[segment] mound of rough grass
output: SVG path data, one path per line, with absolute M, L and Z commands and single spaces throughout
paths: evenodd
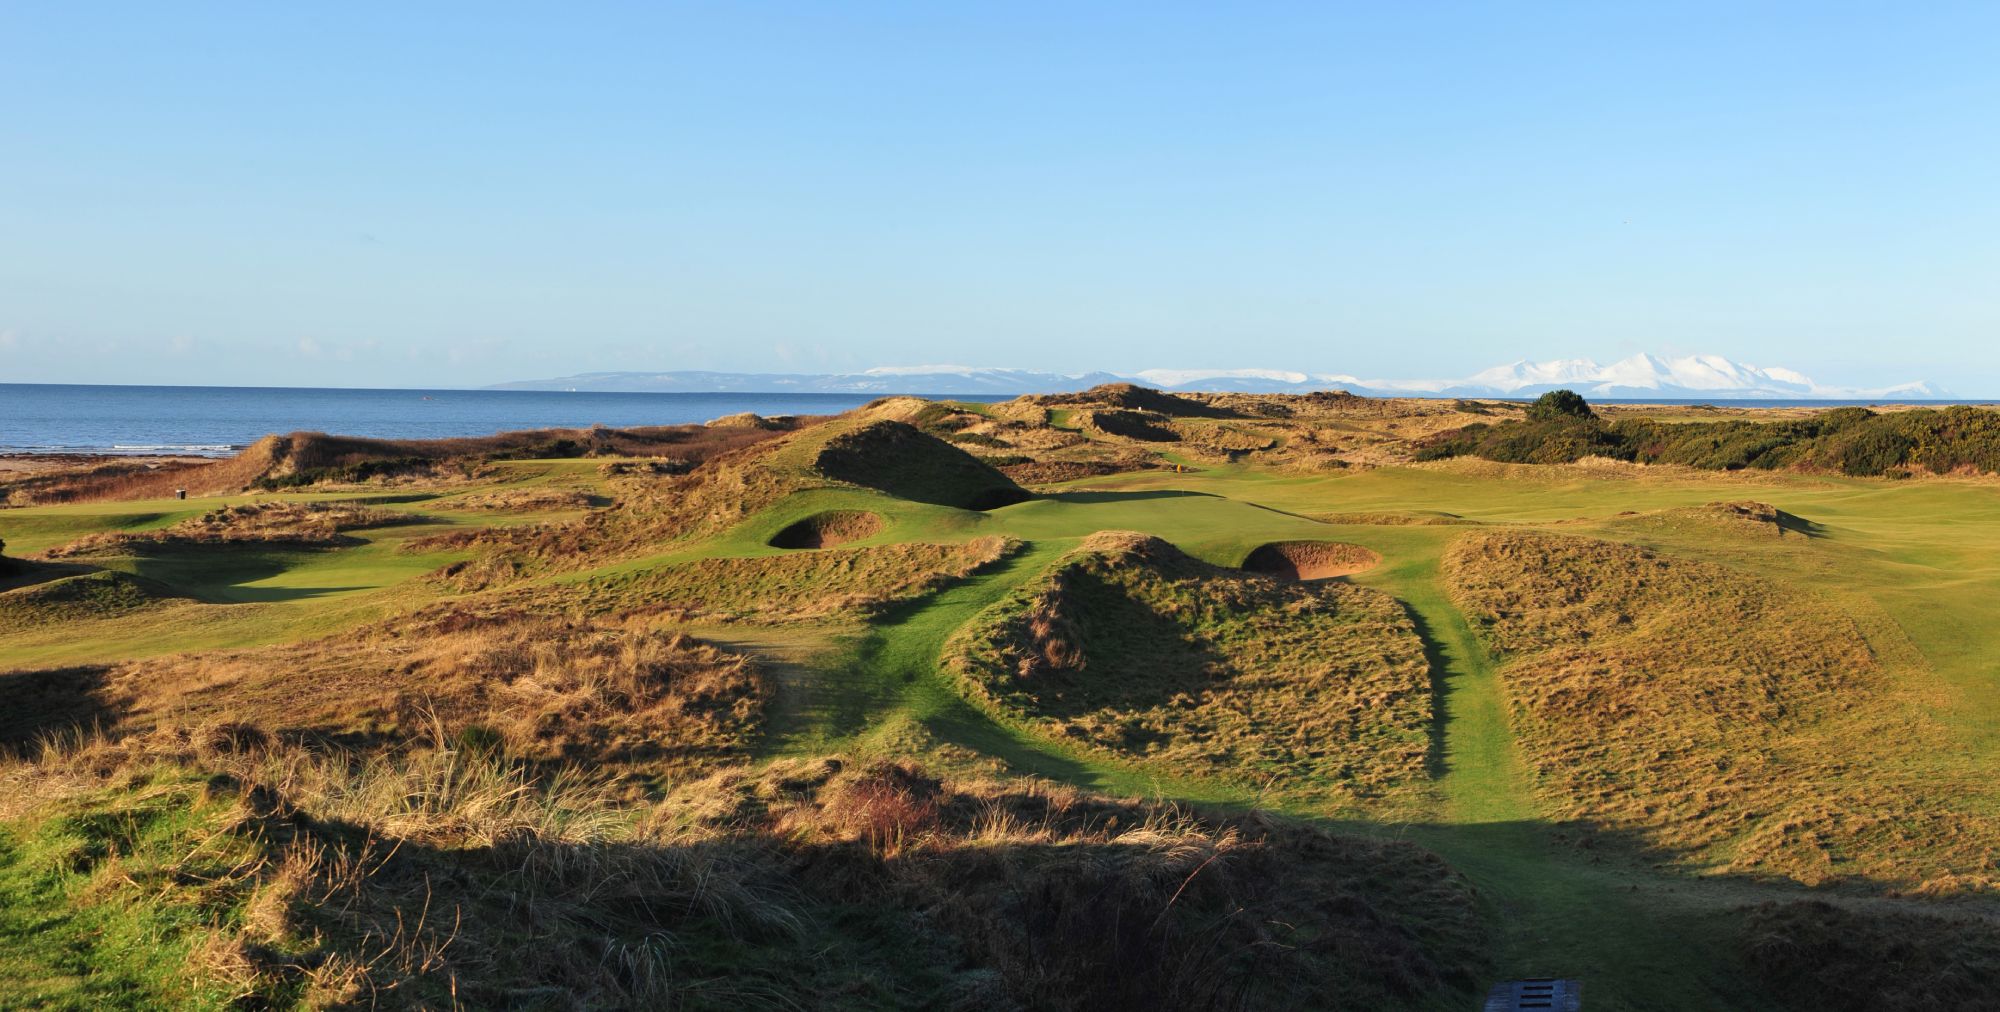
M 1129 455 L 1108 459 L 1070 460 L 1033 460 L 999 466 L 1000 470 L 1013 480 L 1023 485 L 1047 485 L 1142 470 L 1156 469 L 1162 466 L 1158 460 L 1150 457 Z
M 959 544 L 905 544 L 802 552 L 775 556 L 709 558 L 594 577 L 577 587 L 575 605 L 590 612 L 644 611 L 711 620 L 796 621 L 866 614 L 897 602 L 924 596 L 951 582 L 962 579 L 1020 550 L 1021 542 L 987 536 Z
M 1763 904 L 1747 912 L 1740 936 L 1748 968 L 1777 1006 L 1807 1012 L 1925 1012 L 1932 1010 L 1989 1008 L 1995 1000 L 1994 982 L 2000 979 L 2000 930 L 1988 919 L 1869 909 L 1852 909 L 1817 901 Z
M 1201 423 L 1175 426 L 1182 440 L 1195 447 L 1216 454 L 1235 456 L 1274 449 L 1282 443 L 1279 439 L 1267 433 L 1247 430 L 1231 426 Z
M 426 502 L 426 508 L 459 511 L 494 512 L 536 512 L 589 509 L 602 504 L 597 497 L 583 491 L 545 488 L 507 489 L 450 496 Z
M 421 520 L 413 516 L 351 503 L 297 502 L 258 502 L 219 508 L 165 528 L 138 532 L 110 532 L 90 535 L 44 553 L 49 559 L 126 554 L 154 547 L 167 546 L 251 544 L 262 546 L 332 547 L 359 543 L 344 535 L 346 531 Z
M 1093 410 L 1079 413 L 1080 420 L 1087 429 L 1106 435 L 1145 442 L 1177 442 L 1183 437 L 1172 425 L 1168 416 L 1152 412 L 1124 410 Z
M 85 694 L 99 703 L 97 719 L 108 733 L 123 735 L 151 729 L 227 723 L 264 737 L 320 743 L 357 742 L 396 749 L 443 734 L 525 759 L 614 762 L 682 772 L 740 756 L 760 724 L 769 689 L 746 659 L 641 623 L 583 623 L 505 611 L 484 612 L 446 604 L 411 617 L 330 638 L 279 647 L 180 655 L 122 663 L 91 673 Z
M 1382 561 L 1380 555 L 1362 546 L 1333 541 L 1282 541 L 1262 545 L 1250 552 L 1241 566 L 1244 570 L 1288 580 L 1312 581 L 1350 575 L 1372 569 Z
M 773 547 L 789 549 L 821 549 L 834 547 L 864 539 L 880 532 L 884 525 L 880 515 L 869 511 L 845 510 L 833 510 L 815 514 L 788 525 L 767 542 Z
M 127 573 L 106 570 L 62 577 L 0 593 L 0 631 L 8 632 L 127 614 L 160 604 L 177 595 L 163 584 Z
M 1765 503 L 1754 501 L 1714 502 L 1702 506 L 1684 507 L 1620 516 L 1619 523 L 1628 527 L 1684 532 L 1712 532 L 1719 537 L 1809 537 L 1820 531 L 1818 525 Z
M 981 460 L 904 422 L 863 411 L 791 432 L 773 441 L 719 457 L 691 474 L 623 487 L 615 506 L 567 523 L 455 532 L 409 543 L 409 551 L 476 550 L 482 557 L 466 568 L 483 578 L 512 579 L 539 572 L 582 569 L 661 551 L 662 546 L 720 534 L 799 492 L 821 488 L 864 487 L 913 501 L 973 509 L 986 509 L 1024 500 L 1029 494 Z M 876 409 L 890 414 L 906 406 L 895 400 Z
M 1087 746 L 1197 774 L 1327 793 L 1339 801 L 1359 801 L 1410 791 L 1421 786 L 1433 717 L 1430 674 L 1420 639 L 1399 603 L 1378 592 L 1335 583 L 1288 583 L 1198 562 L 1156 537 L 1102 532 L 978 618 L 948 644 L 945 662 L 975 695 L 1008 715 Z
M 1029 784 L 943 783 L 914 768 L 799 760 L 682 785 L 650 812 L 613 781 L 436 747 L 400 753 L 307 752 L 214 729 L 110 742 L 85 740 L 31 762 L 0 765 L 0 989 L 22 1004 L 73 1007 L 317 1008 L 362 1005 L 505 1008 L 1154 1008 L 1371 1007 L 1463 1004 L 1484 976 L 1485 929 L 1469 886 L 1435 857 L 1408 844 L 1350 838 L 1268 818 L 1215 816 Z
M 884 419 L 855 426 L 838 433 L 819 446 L 810 463 L 811 471 L 827 479 L 879 490 L 906 500 L 970 509 L 990 509 L 1026 500 L 1030 496 L 1010 479 L 966 451 L 904 422 Z
M 1846 879 L 1910 884 L 1990 873 L 1990 856 L 2000 837 L 1992 822 L 1962 808 L 1981 788 L 1957 781 L 1924 760 L 1941 740 L 1924 718 L 1889 694 L 1881 666 L 1854 619 L 1817 594 L 1710 563 L 1610 542 L 1523 532 L 1465 536 L 1447 552 L 1443 567 L 1455 601 L 1502 665 L 1513 729 L 1551 813 L 1579 826 L 1632 835 L 1665 852 L 1715 867 L 1779 874 L 1812 884 Z

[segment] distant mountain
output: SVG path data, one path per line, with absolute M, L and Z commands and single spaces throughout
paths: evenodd
M 1512 362 L 1457 379 L 1364 379 L 1349 375 L 1262 369 L 1204 370 L 1150 369 L 1127 375 L 1099 372 L 1069 374 L 946 365 L 878 368 L 850 374 L 777 374 L 692 371 L 587 373 L 569 377 L 502 384 L 490 389 L 644 392 L 784 392 L 1011 396 L 1020 394 L 1070 392 L 1109 382 L 1132 382 L 1162 389 L 1280 393 L 1339 389 L 1362 395 L 1522 398 L 1565 387 L 1596 398 L 1723 399 L 1942 399 L 1952 395 L 1924 381 L 1869 388 L 1825 387 L 1793 369 L 1750 366 L 1711 354 L 1666 359 L 1642 353 L 1606 366 L 1587 359 Z

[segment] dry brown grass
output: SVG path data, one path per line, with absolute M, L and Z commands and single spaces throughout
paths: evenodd
M 641 622 L 583 623 L 521 613 L 444 606 L 395 623 L 292 646 L 167 657 L 108 666 L 93 681 L 90 695 L 105 729 L 117 734 L 228 723 L 287 740 L 338 742 L 394 749 L 422 742 L 440 730 L 475 746 L 526 759 L 610 762 L 674 771 L 703 768 L 743 755 L 760 723 L 769 687 L 746 659 Z
M 91 535 L 44 552 L 46 558 L 57 559 L 131 552 L 157 546 L 253 544 L 328 547 L 357 543 L 342 532 L 401 523 L 421 522 L 424 518 L 354 503 L 271 501 L 229 506 L 209 511 L 166 528 L 136 532 L 110 532 Z
M 384 479 L 397 475 L 461 478 L 483 460 L 555 456 L 670 456 L 688 468 L 775 437 L 779 432 L 761 427 L 690 426 L 532 430 L 466 438 L 431 440 L 382 440 L 304 432 L 265 436 L 233 457 L 205 463 L 178 462 L 149 468 L 144 463 L 100 462 L 0 482 L 0 505 L 27 505 L 169 497 L 182 488 L 194 495 L 241 493 L 273 481 L 282 484 Z
M 598 498 L 586 492 L 575 490 L 544 488 L 504 489 L 450 496 L 427 502 L 426 508 L 457 511 L 490 512 L 535 512 L 590 509 L 600 504 Z
M 1860 627 L 1826 598 L 1722 566 L 1610 542 L 1523 532 L 1468 535 L 1446 553 L 1445 572 L 1457 602 L 1501 662 L 1515 731 L 1548 808 L 1562 820 L 1637 836 L 1668 854 L 1717 868 L 1781 875 L 1809 883 L 1870 881 L 1908 887 L 1933 879 L 1936 888 L 1981 888 L 2000 839 L 1992 822 L 1961 807 L 1978 791 L 1923 758 L 1942 741 L 1922 715 L 1898 700 Z M 1703 522 L 1753 523 L 1726 509 Z
M 72 869 L 65 880 L 70 908 L 172 907 L 163 941 L 195 940 L 187 977 L 226 986 L 259 1007 L 973 1007 L 1223 1009 L 1433 1004 L 1466 996 L 1483 976 L 1484 924 L 1469 886 L 1435 857 L 1408 844 L 1350 838 L 1260 816 L 1219 816 L 1154 804 L 1103 799 L 1038 783 L 943 782 L 909 766 L 800 759 L 683 784 L 650 810 L 612 782 L 573 769 L 541 770 L 439 746 L 390 756 L 307 751 L 226 728 L 119 739 L 73 738 L 31 762 L 0 763 L 0 816 Z
M 1368 800 L 1422 789 L 1433 711 L 1429 669 L 1419 637 L 1397 601 L 1377 592 L 1335 583 L 1295 584 L 1202 564 L 1154 537 L 1101 533 L 961 632 L 947 648 L 946 662 L 978 696 L 1007 713 L 1094 748 L 1205 775 L 1329 794 L 1336 803 Z
M 617 503 L 572 522 L 458 532 L 412 541 L 410 551 L 475 549 L 483 557 L 456 577 L 466 590 L 481 585 L 473 577 L 509 579 L 519 575 L 586 569 L 629 558 L 660 554 L 664 547 L 719 534 L 802 490 L 833 487 L 870 488 L 919 501 L 976 509 L 1027 495 L 1004 476 L 961 450 L 901 422 L 874 416 L 898 407 L 895 402 L 784 434 L 780 438 L 721 454 L 692 474 L 623 482 Z M 763 430 L 724 428 L 723 432 L 759 432 Z
M 197 459 L 109 459 L 80 456 L 50 461 L 39 467 L 0 470 L 0 506 L 31 506 L 100 499 L 126 499 L 157 495 L 171 495 L 186 475 L 204 473 L 214 462 Z
M 1113 800 L 1035 781 L 942 781 L 906 764 L 817 759 L 781 762 L 761 772 L 727 771 L 671 796 L 655 817 L 684 831 L 785 838 L 815 897 L 843 903 L 886 903 L 911 912 L 953 945 L 955 957 L 994 975 L 965 1005 L 1072 1009 L 1336 1007 L 1372 1003 L 1400 1004 L 1463 989 L 1477 977 L 1482 926 L 1466 884 L 1435 857 L 1408 845 L 1340 837 L 1264 816 L 1223 817 L 1154 803 Z
M 1021 543 L 997 537 L 985 537 L 958 544 L 905 544 L 836 549 L 742 558 L 707 558 L 595 577 L 579 585 L 573 598 L 575 606 L 589 613 L 643 611 L 710 620 L 752 619 L 762 622 L 806 621 L 839 615 L 860 616 L 894 603 L 919 597 L 976 572 L 1018 551 Z
M 1011 427 L 1005 436 L 1012 452 L 1031 457 L 1039 467 L 1090 466 L 1109 457 L 1149 459 L 1162 443 L 1173 442 L 1177 451 L 1208 460 L 1253 460 L 1262 467 L 1306 471 L 1408 463 L 1420 442 L 1436 434 L 1520 411 L 1518 406 L 1418 398 L 1390 399 L 1360 397 L 1338 392 L 1291 395 L 1164 393 L 1126 385 L 1102 387 L 1074 394 L 1029 396 L 989 407 L 988 411 Z M 1009 472 L 1033 481 L 1064 480 L 1016 463 Z M 1050 437 L 1051 412 L 1060 412 L 1077 431 Z

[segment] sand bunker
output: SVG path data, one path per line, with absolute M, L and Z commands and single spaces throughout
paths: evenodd
M 1371 569 L 1380 563 L 1381 557 L 1372 550 L 1349 543 L 1326 541 L 1286 541 L 1265 544 L 1252 551 L 1241 566 L 1245 570 L 1290 580 L 1317 580 L 1349 575 Z
M 791 524 L 772 537 L 768 543 L 774 547 L 790 549 L 817 549 L 833 547 L 862 539 L 879 532 L 885 526 L 880 516 L 872 512 L 849 510 L 837 510 L 819 513 Z

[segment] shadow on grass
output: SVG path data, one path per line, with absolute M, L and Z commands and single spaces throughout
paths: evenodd
M 35 751 L 44 739 L 70 730 L 108 724 L 117 719 L 118 707 L 103 695 L 107 668 L 102 666 L 81 666 L 0 674 L 0 747 L 4 751 Z
M 1163 490 L 1056 492 L 1042 495 L 1037 498 L 1072 504 L 1100 504 L 1183 498 L 1203 498 L 1220 499 L 1225 497 L 1213 493 L 1187 490 L 1161 489 Z
M 212 546 L 162 546 L 131 557 L 133 574 L 156 581 L 208 603 L 223 604 L 276 602 L 318 597 L 355 590 L 356 586 L 316 587 L 255 587 L 247 585 L 279 576 L 326 552 L 340 549 L 290 547 L 273 550 L 238 545 Z
M 1447 682 L 1449 662 L 1442 645 L 1423 616 L 1407 602 L 1399 598 L 1395 601 L 1410 621 L 1421 642 L 1427 666 L 1432 715 L 1429 723 L 1425 765 L 1427 775 L 1434 780 L 1441 780 L 1449 771 L 1446 747 L 1446 731 L 1449 721 Z

